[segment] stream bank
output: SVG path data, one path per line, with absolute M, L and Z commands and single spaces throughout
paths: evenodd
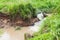
M 2 24 L 2 27 L 5 27 L 3 28 L 4 32 L 0 38 L 1 40 L 25 40 L 24 34 L 26 34 L 26 33 L 29 34 L 30 36 L 32 36 L 34 32 L 38 32 L 41 23 L 43 22 L 43 20 L 42 21 L 35 22 L 34 25 L 31 26 L 28 26 L 28 27 L 21 27 L 21 29 L 20 30 L 17 30 L 15 29 L 16 28 L 10 25 L 10 23 L 7 23 L 7 20 L 5 19 Z M 4 25 L 4 26 L 3 26 Z

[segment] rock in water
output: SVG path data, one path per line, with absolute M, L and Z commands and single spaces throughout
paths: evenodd
M 41 20 L 45 17 L 44 16 L 42 12 L 38 14 L 37 15 L 37 19 L 38 17 L 40 21 Z

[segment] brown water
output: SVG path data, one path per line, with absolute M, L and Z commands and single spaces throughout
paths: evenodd
M 6 27 L 2 30 L 4 30 L 4 32 L 0 38 L 0 40 L 25 40 L 24 35 L 25 33 L 29 33 L 32 34 L 32 33 L 29 29 L 29 27 L 22 27 L 21 30 L 15 30 L 17 29 L 13 27 L 12 28 L 8 22 L 7 24 L 7 20 L 2 21 L 1 19 L 0 21 L 1 26 L 0 24 L 1 27 Z
M 5 31 L 2 37 L 0 37 L 0 40 L 25 40 L 24 35 L 26 33 L 32 34 L 33 33 L 30 29 L 29 31 L 29 27 L 24 27 L 20 29 L 22 30 L 15 30 L 15 28 L 11 27 L 3 30 Z
M 25 40 L 24 34 L 27 33 L 29 33 L 31 36 L 33 34 L 36 28 L 32 27 L 34 26 L 25 27 L 21 27 L 21 30 L 16 30 L 13 26 L 12 28 L 8 22 L 7 24 L 7 20 L 0 20 L 0 24 L 2 24 L 0 26 L 2 27 L 6 27 L 2 30 L 4 30 L 4 32 L 0 38 L 0 40 Z M 37 27 L 36 25 L 35 27 Z
M 0 40 L 25 40 L 24 34 L 27 33 L 29 33 L 31 35 L 35 32 L 37 32 L 40 24 L 40 21 L 35 23 L 35 25 L 33 26 L 25 27 L 21 27 L 21 29 L 20 30 L 16 30 L 16 28 L 12 27 L 8 24 L 7 26 L 6 21 L 5 19 L 4 24 L 5 28 L 4 29 L 3 28 L 4 32 L 0 38 Z
M 37 32 L 41 23 L 42 22 L 44 21 L 42 21 L 36 22 L 34 26 L 24 27 L 21 28 L 21 30 L 17 30 L 13 27 L 9 26 L 11 24 L 8 23 L 7 25 L 7 20 L 5 20 L 3 21 L 4 25 L 3 23 L 4 27 L 7 27 L 3 29 L 4 31 L 4 32 L 0 38 L 0 40 L 25 40 L 24 34 L 27 33 L 29 33 L 31 35 L 35 32 Z

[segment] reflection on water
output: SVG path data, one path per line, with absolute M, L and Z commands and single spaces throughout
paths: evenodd
M 10 37 L 8 33 L 6 31 L 0 38 L 0 40 L 10 40 Z

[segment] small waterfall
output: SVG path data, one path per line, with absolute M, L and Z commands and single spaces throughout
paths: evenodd
M 42 24 L 42 22 L 47 18 L 44 18 L 44 16 L 42 12 L 39 13 L 41 14 L 37 14 L 37 18 L 41 21 L 35 22 L 33 26 L 30 26 L 30 30 L 34 32 L 38 32 L 41 24 Z

